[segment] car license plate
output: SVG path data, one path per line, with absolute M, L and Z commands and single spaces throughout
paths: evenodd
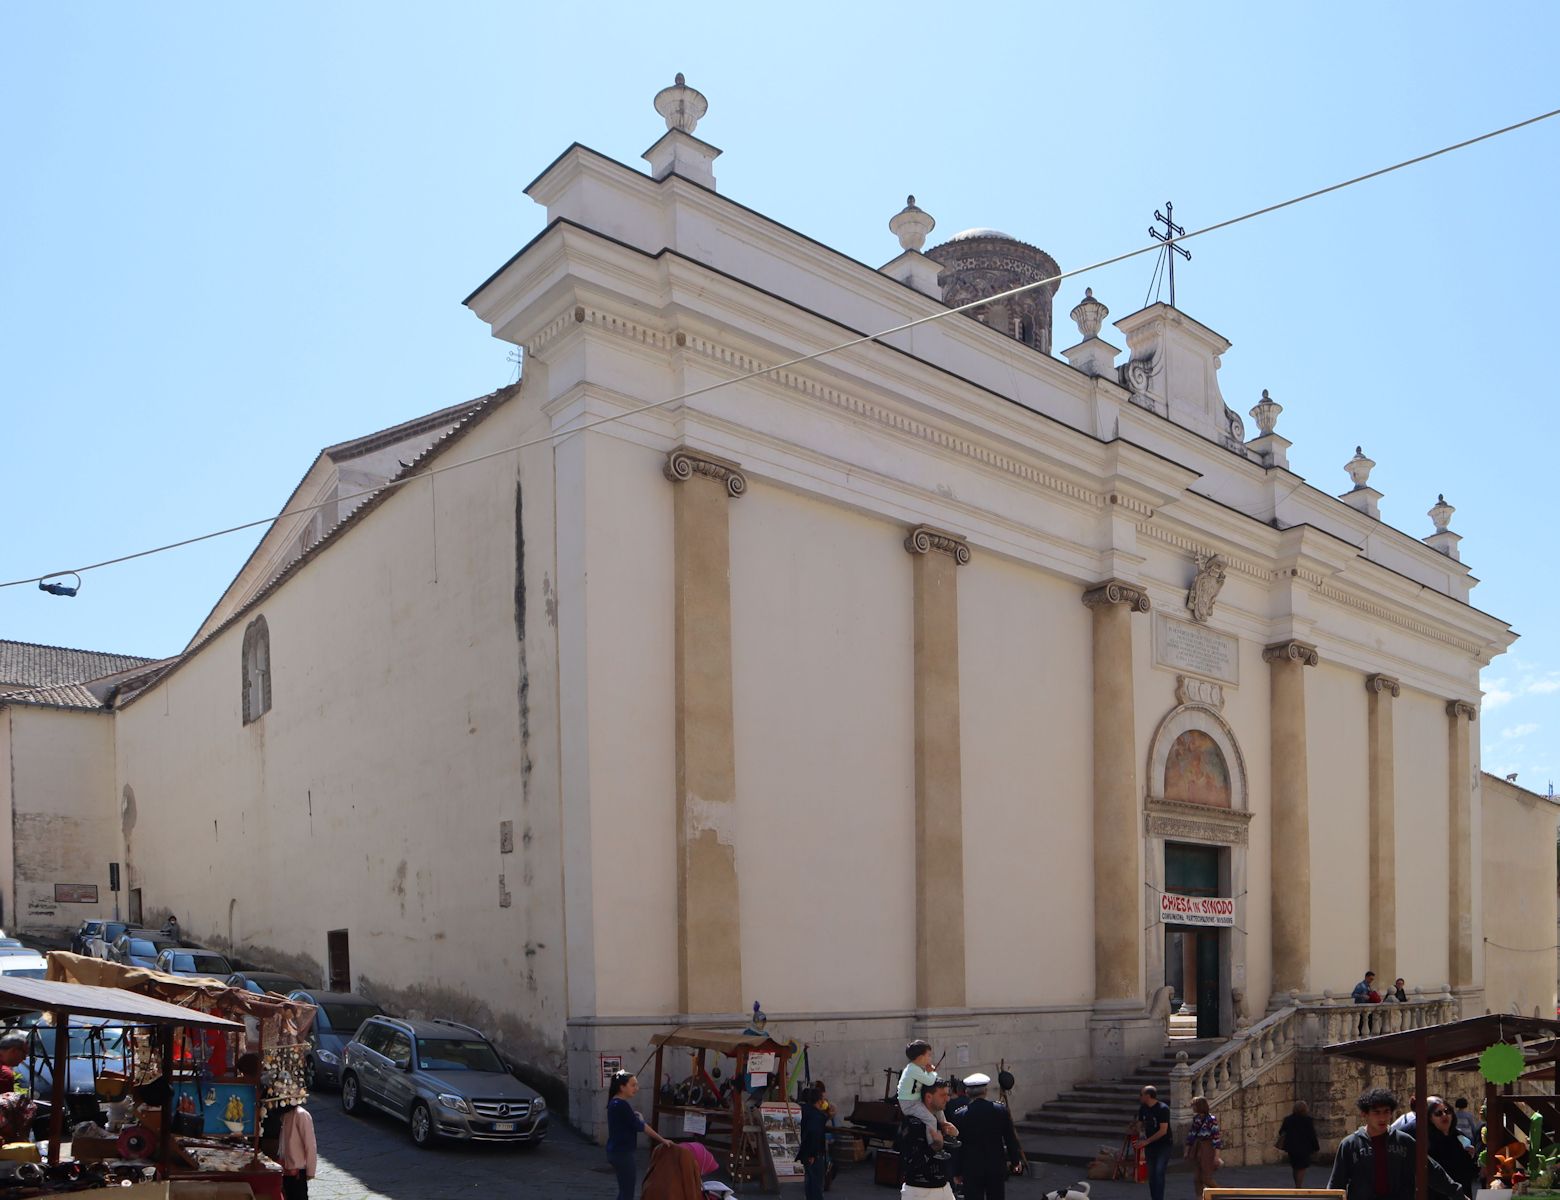
M 517 1127 L 517 1122 L 510 1121 L 508 1122 L 495 1122 L 493 1125 L 493 1131 L 502 1133 L 515 1131 Z

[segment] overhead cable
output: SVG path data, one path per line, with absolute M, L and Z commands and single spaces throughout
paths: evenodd
M 955 307 L 948 308 L 871 333 L 859 335 L 810 353 L 800 355 L 656 401 L 571 426 L 474 457 L 404 475 L 381 484 L 320 503 L 289 509 L 280 513 L 89 564 L 36 574 L 0 583 L 0 589 L 26 585 L 71 572 L 78 574 L 154 555 L 269 524 L 293 516 L 401 487 L 409 483 L 591 430 L 734 385 L 797 366 L 1071 278 L 1207 235 L 1324 196 L 1513 132 L 1560 115 L 1558 108 L 1393 164 L 1238 215 L 1165 240 L 1154 240 L 1146 245 Z

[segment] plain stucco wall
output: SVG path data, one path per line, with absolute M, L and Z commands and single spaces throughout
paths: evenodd
M 561 866 L 557 809 L 531 805 L 523 791 L 515 562 L 516 467 L 510 457 L 440 477 L 437 524 L 426 484 L 403 488 L 157 686 L 119 713 L 118 783 L 135 797 L 121 815 L 130 884 L 143 888 L 147 920 L 173 909 L 187 933 L 316 981 L 325 968 L 327 930 L 348 929 L 353 980 L 395 1011 L 449 1016 L 482 1026 L 514 1053 L 559 1070 L 563 1052 Z M 271 711 L 247 726 L 240 713 L 240 648 L 244 627 L 258 612 L 268 620 L 273 681 Z M 513 409 L 501 408 L 466 438 L 456 453 L 473 456 L 514 440 Z M 500 852 L 502 821 L 513 821 L 514 851 Z
M 14 896 L 6 897 L 5 929 L 57 933 L 74 930 L 82 919 L 114 915 L 114 896 L 109 890 L 109 862 L 114 856 L 114 725 L 110 715 L 21 706 L 8 706 L 10 738 L 8 791 L 10 819 L 6 837 L 13 864 Z M 98 885 L 98 903 L 58 903 L 55 898 L 54 884 Z
M 1349 992 L 1366 969 L 1369 950 L 1369 824 L 1367 692 L 1360 672 L 1324 661 L 1306 671 L 1310 844 L 1312 895 L 1312 961 L 1310 984 L 1313 991 Z M 1388 969 L 1371 963 L 1379 972 Z
M 1449 812 L 1448 722 L 1444 699 L 1405 687 L 1394 705 L 1398 973 L 1410 988 L 1440 989 L 1448 980 L 1449 901 L 1447 892 Z
M 1556 912 L 1556 829 L 1560 808 L 1550 800 L 1485 774 L 1482 778 L 1484 842 L 1492 857 L 1485 866 L 1483 886 L 1485 973 L 1485 1007 L 1495 1012 L 1510 1012 L 1513 1005 L 1525 1015 L 1549 1016 L 1554 1010 L 1556 995 L 1555 952 Z
M 753 481 L 748 493 L 730 505 L 734 715 L 744 988 L 772 1011 L 863 1011 L 912 1007 L 915 1002 L 915 877 L 912 668 L 913 662 L 911 559 L 903 546 L 904 528 Z
M 966 925 L 967 995 L 972 1007 L 1092 1003 L 1093 957 L 1090 708 L 1065 681 L 1086 678 L 1091 668 L 1090 616 L 1077 585 L 996 555 L 977 553 L 958 573 Z

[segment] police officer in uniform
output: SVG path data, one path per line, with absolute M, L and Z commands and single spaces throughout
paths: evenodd
M 987 1099 L 986 1092 L 992 1082 L 986 1074 L 973 1074 L 964 1080 L 968 1098 L 958 1121 L 960 1140 L 958 1171 L 962 1178 L 964 1200 L 1004 1200 L 1007 1175 L 1021 1171 L 1022 1156 L 1010 1113 L 1003 1104 Z

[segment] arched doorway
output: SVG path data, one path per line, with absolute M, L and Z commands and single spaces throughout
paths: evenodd
M 1147 976 L 1151 990 L 1168 984 L 1174 1004 L 1195 1017 L 1197 1037 L 1228 1037 L 1242 1019 L 1252 1015 L 1246 1003 L 1244 911 L 1249 813 L 1244 761 L 1231 729 L 1222 717 L 1223 695 L 1219 686 L 1183 677 L 1177 681 L 1180 703 L 1163 718 L 1150 744 L 1145 805 L 1146 922 L 1160 926 L 1160 932 L 1146 940 Z

